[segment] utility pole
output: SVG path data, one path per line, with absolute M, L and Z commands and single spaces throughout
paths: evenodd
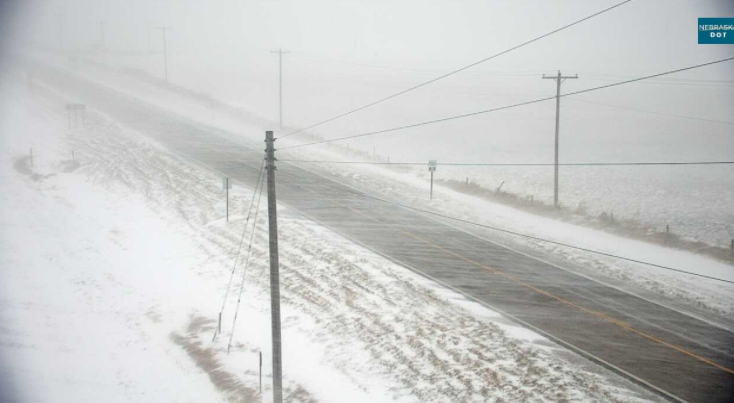
M 64 14 L 63 10 L 64 9 L 60 10 L 59 21 L 59 49 L 62 53 L 63 52 L 65 48 L 64 43 Z
M 105 31 L 106 21 L 98 21 L 100 28 L 101 39 L 100 40 L 100 50 L 104 51 L 105 49 Z
M 435 160 L 429 160 L 429 171 L 431 176 L 430 191 L 430 200 L 432 200 L 433 188 L 433 177 L 437 167 L 437 161 Z
M 554 207 L 558 209 L 559 203 L 558 193 L 559 177 L 559 135 L 560 113 L 560 99 L 561 83 L 567 79 L 578 79 L 578 75 L 572 76 L 562 76 L 559 69 L 557 76 L 549 76 L 543 75 L 542 79 L 550 79 L 555 80 L 557 84 L 556 107 L 555 137 L 554 178 Z
M 147 49 L 148 53 L 152 54 L 153 53 L 151 43 L 152 45 L 151 37 L 152 39 L 152 26 L 150 22 L 148 22 L 147 27 Z
M 283 51 L 282 48 L 277 51 L 271 51 L 271 53 L 277 53 L 279 56 L 279 110 L 280 128 L 283 129 L 283 115 L 282 110 L 283 112 L 282 105 L 283 105 L 282 100 L 282 58 L 283 54 L 287 54 L 291 52 L 287 51 Z
M 278 251 L 276 198 L 275 177 L 275 171 L 274 142 L 273 131 L 266 131 L 266 159 L 268 202 L 269 232 L 270 270 L 271 302 L 272 353 L 273 359 L 273 403 L 282 403 L 282 364 L 281 341 L 280 300 Z
M 164 73 L 166 82 L 168 82 L 168 78 L 167 57 L 167 43 L 166 38 L 167 30 L 171 28 L 170 27 L 162 26 L 161 27 L 157 27 L 157 29 L 159 29 L 163 31 L 163 42 L 164 64 Z

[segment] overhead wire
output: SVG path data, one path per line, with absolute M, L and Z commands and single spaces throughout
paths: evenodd
M 556 99 L 556 95 L 513 104 L 452 116 L 401 126 L 358 134 L 308 143 L 293 145 L 280 148 L 282 150 L 334 142 L 349 139 L 369 136 L 391 132 L 454 120 L 495 112 L 538 103 L 554 99 Z M 559 97 L 567 97 L 613 87 L 624 85 L 649 79 L 704 67 L 733 60 L 734 57 L 727 58 L 659 73 L 596 87 L 589 88 L 564 94 L 559 95 Z
M 662 269 L 681 273 L 717 281 L 734 284 L 734 281 L 719 278 L 698 273 L 691 272 L 637 259 L 625 257 L 618 255 L 547 239 L 479 223 L 415 207 L 373 196 L 363 191 L 353 190 L 346 186 L 338 187 L 323 183 L 323 185 L 331 188 L 378 201 L 391 205 L 418 212 L 478 227 L 538 241 L 541 242 L 556 245 L 616 259 L 645 265 Z
M 257 218 L 260 206 L 265 180 L 260 182 L 260 191 L 253 221 L 253 225 L 249 243 L 247 253 L 245 264 L 243 271 L 239 294 L 232 326 L 232 329 L 228 343 L 227 349 L 227 353 L 229 353 L 236 328 L 236 323 L 240 306 L 247 271 L 251 256 L 251 252 L 255 231 L 256 233 Z
M 265 159 L 263 159 L 260 168 L 255 186 L 253 190 L 253 194 L 248 209 L 248 214 L 245 221 L 239 245 L 233 264 L 228 284 L 223 301 L 222 306 L 219 312 L 220 318 L 224 311 L 231 286 L 241 251 L 244 239 L 247 229 L 253 207 L 264 169 Z M 219 328 L 216 328 L 213 339 L 218 335 Z
M 593 101 L 586 100 L 573 97 L 570 97 L 569 100 L 608 107 L 613 108 L 624 110 L 628 110 L 643 113 L 658 115 L 677 118 L 684 119 L 708 122 L 715 123 L 719 123 L 723 124 L 734 125 L 734 122 L 711 119 L 689 116 L 668 113 L 652 111 L 628 107 L 615 105 Z
M 442 74 L 440 70 L 417 69 L 355 62 L 347 60 L 335 59 L 309 54 L 302 52 L 295 52 L 292 54 L 309 60 L 349 65 L 368 68 L 409 73 L 436 74 Z M 521 70 L 499 71 L 474 71 L 469 74 L 482 76 L 511 77 L 534 77 L 548 71 L 548 69 L 543 70 Z M 718 80 L 685 78 L 669 78 L 671 79 L 651 80 L 650 83 L 659 84 L 715 84 L 734 85 L 734 81 L 730 80 Z M 578 73 L 595 80 L 601 79 L 618 78 L 633 78 L 637 76 L 631 75 L 578 71 Z
M 423 69 L 405 68 L 356 62 L 346 60 L 334 59 L 308 54 L 301 52 L 294 52 L 293 54 L 310 60 L 321 61 L 333 63 L 350 65 L 381 70 L 401 72 L 413 74 L 417 73 L 426 74 L 442 74 L 444 71 Z M 473 74 L 485 76 L 510 77 L 525 77 L 536 76 L 548 70 L 527 70 L 525 71 L 475 71 Z
M 730 80 L 712 80 L 706 79 L 684 78 L 665 78 L 667 79 L 655 80 L 651 80 L 650 83 L 667 84 L 715 84 L 734 85 L 734 81 Z M 601 73 L 578 71 L 578 73 L 587 76 L 602 78 L 634 78 L 634 75 L 613 74 L 605 73 Z
M 577 163 L 561 163 L 557 164 L 551 163 L 472 163 L 436 162 L 436 166 L 507 166 L 511 167 L 516 166 L 553 166 L 557 165 L 562 166 L 660 166 L 693 165 L 723 165 L 734 164 L 734 161 L 695 161 L 691 162 L 599 162 Z M 318 160 L 308 160 L 278 159 L 282 162 L 299 163 L 320 163 L 343 164 L 380 165 L 426 166 L 428 162 L 382 162 L 360 161 L 340 161 Z
M 525 46 L 569 28 L 619 7 L 632 1 L 633 0 L 626 0 L 622 2 L 595 13 L 571 23 L 542 35 L 500 52 L 445 74 L 378 100 L 341 114 L 301 129 L 291 132 L 279 138 L 285 138 L 305 131 L 349 115 L 386 101 L 448 77 L 476 66 Z

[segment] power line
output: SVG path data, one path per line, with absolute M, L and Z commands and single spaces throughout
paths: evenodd
M 441 74 L 441 70 L 435 70 L 395 67 L 396 66 L 379 65 L 350 61 L 351 60 L 336 59 L 300 52 L 293 54 L 308 60 L 349 65 L 374 69 L 410 73 L 435 74 Z M 734 81 L 730 80 L 714 80 L 682 78 L 673 79 L 651 80 L 649 84 L 667 84 L 674 85 L 678 84 L 685 85 L 698 85 L 707 86 L 707 84 L 715 84 L 734 85 Z M 512 77 L 533 77 L 548 71 L 549 69 L 543 70 L 523 70 L 501 71 L 476 71 L 469 73 L 481 76 Z M 597 77 L 588 80 L 606 81 L 610 81 L 609 78 L 634 78 L 636 75 L 627 75 L 578 71 L 578 73 L 587 76 Z
M 265 180 L 260 182 L 260 191 L 253 221 L 253 226 L 249 243 L 245 265 L 243 271 L 239 294 L 231 332 L 227 348 L 227 352 L 229 353 L 236 327 L 235 327 L 238 315 L 245 280 L 248 266 L 250 261 L 251 254 L 251 250 L 256 229 L 257 220 L 257 216 L 260 209 L 260 204 L 263 192 L 262 189 L 264 186 Z
M 668 113 L 645 110 L 635 108 L 620 106 L 598 102 L 585 100 L 577 98 L 568 98 L 571 100 L 590 104 L 594 104 L 618 109 L 634 111 L 638 112 L 671 117 L 684 119 L 701 121 L 715 123 L 734 125 L 734 122 L 725 121 L 710 119 L 689 116 L 673 114 Z
M 308 60 L 349 65 L 374 69 L 379 70 L 402 72 L 408 74 L 440 74 L 441 70 L 434 70 L 394 67 L 395 66 L 378 65 L 349 61 L 350 60 L 333 59 L 299 52 L 293 54 Z M 719 87 L 722 85 L 734 85 L 734 81 L 728 80 L 716 80 L 678 78 L 672 79 L 651 80 L 645 84 L 672 85 L 715 86 Z M 475 71 L 468 73 L 479 76 L 494 77 L 533 77 L 548 71 L 549 69 L 543 70 L 524 70 L 502 71 Z M 584 74 L 589 80 L 609 82 L 611 78 L 632 78 L 636 76 L 632 75 L 626 75 L 602 73 L 598 73 L 579 71 L 578 74 Z
M 686 82 L 665 81 L 659 80 L 650 80 L 641 84 L 658 85 L 666 85 L 687 86 L 702 87 L 717 88 L 721 88 L 725 90 L 730 91 L 730 84 L 722 84 Z M 614 79 L 599 78 L 589 77 L 585 78 L 592 81 L 605 82 L 614 82 Z M 724 86 L 724 88 L 721 87 Z
M 393 66 L 377 65 L 365 63 L 355 62 L 347 60 L 333 59 L 314 55 L 310 55 L 302 52 L 295 53 L 293 54 L 303 58 L 318 61 L 323 61 L 333 63 L 350 65 L 380 70 L 384 70 L 409 73 L 436 74 L 442 74 L 443 72 L 439 70 L 433 70 L 395 67 Z M 504 77 L 530 77 L 538 74 L 542 74 L 544 70 L 536 70 L 532 71 L 479 71 L 473 72 L 473 74 L 480 75 Z
M 703 79 L 681 78 L 669 78 L 671 79 L 653 80 L 649 83 L 664 84 L 715 84 L 734 85 L 734 81 L 730 80 L 709 80 Z M 600 73 L 586 72 L 580 71 L 579 73 L 589 76 L 595 76 L 601 78 L 634 78 L 635 76 L 616 74 Z
M 723 165 L 734 164 L 734 161 L 694 161 L 690 162 L 599 162 L 577 163 L 559 163 L 558 166 L 669 166 L 692 165 Z M 376 162 L 354 161 L 305 160 L 279 159 L 280 162 L 301 163 L 320 163 L 343 164 L 379 165 L 428 166 L 427 162 Z M 510 167 L 535 166 L 554 166 L 554 163 L 451 163 L 453 162 L 445 163 L 437 162 L 436 165 L 443 166 L 506 166 Z
M 310 129 L 373 106 L 435 82 L 468 69 L 475 66 L 525 46 L 576 25 L 628 3 L 633 0 L 627 0 L 569 24 L 540 36 L 488 57 L 430 80 L 404 90 L 355 109 L 304 128 L 290 133 L 280 138 L 284 138 Z
M 258 176 L 251 200 L 248 210 L 248 214 L 243 229 L 238 249 L 233 264 L 230 277 L 221 308 L 219 312 L 219 318 L 218 327 L 215 332 L 214 337 L 221 331 L 221 316 L 224 310 L 233 278 L 239 258 L 248 225 L 255 200 L 262 175 L 265 161 L 263 158 L 260 168 Z
M 587 252 L 626 261 L 645 265 L 713 280 L 734 284 L 734 281 L 719 278 L 687 271 L 653 263 L 586 248 L 546 239 L 513 231 L 499 228 L 438 213 L 418 208 L 387 200 L 358 191 L 343 187 L 339 188 L 325 183 L 321 183 L 325 186 L 338 190 L 343 191 L 375 200 L 391 205 L 450 220 L 472 225 L 491 230 L 525 238 Z
M 321 144 L 355 138 L 368 136 L 412 128 L 463 118 L 505 110 L 542 102 L 556 98 L 556 95 L 537 99 L 509 105 L 448 117 L 385 129 L 332 139 L 284 147 L 281 150 Z M 560 95 L 560 97 L 566 97 L 627 84 L 641 81 L 653 78 L 690 70 L 729 61 L 734 60 L 734 56 L 714 61 L 646 76 L 614 83 L 572 92 Z

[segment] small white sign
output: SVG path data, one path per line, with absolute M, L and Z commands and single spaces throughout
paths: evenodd
M 225 177 L 223 178 L 222 179 L 222 184 L 223 190 L 230 189 L 232 189 L 232 181 L 230 178 L 226 177 Z
M 435 160 L 429 160 L 429 166 L 428 168 L 430 172 L 436 171 L 437 165 L 437 161 Z

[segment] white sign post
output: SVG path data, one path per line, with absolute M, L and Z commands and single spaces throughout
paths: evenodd
M 223 180 L 223 188 L 226 192 L 226 221 L 228 222 L 229 211 L 228 206 L 229 205 L 228 201 L 229 195 L 229 191 L 232 187 L 232 183 L 229 179 L 228 177 L 224 177 Z

